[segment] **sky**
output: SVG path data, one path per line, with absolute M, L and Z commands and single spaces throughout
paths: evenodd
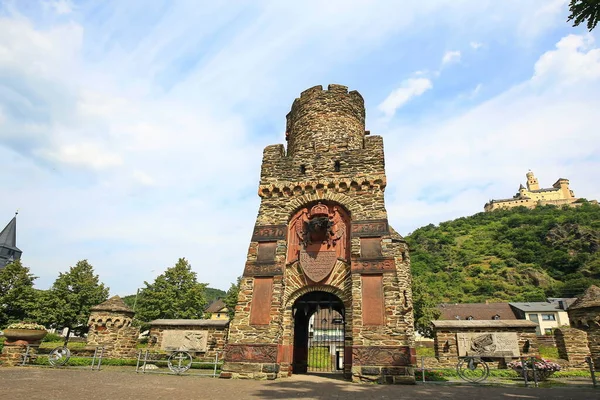
M 386 201 L 390 224 L 403 236 L 422 226 L 479 213 L 488 200 L 514 196 L 530 168 L 545 188 L 561 177 L 568 178 L 576 196 L 600 200 L 600 28 L 591 32 L 567 22 L 568 0 L 310 1 L 301 2 L 246 0 L 205 2 L 160 0 L 0 0 L 0 224 L 8 223 L 18 209 L 17 245 L 23 252 L 22 261 L 37 277 L 36 288 L 45 289 L 79 260 L 87 259 L 114 296 L 131 294 L 185 256 L 201 282 L 226 290 L 242 272 L 260 200 L 257 193 L 263 147 L 284 142 L 285 117 L 294 99 L 308 87 L 338 83 L 360 92 L 365 99 L 368 131 L 384 138 L 387 180 Z

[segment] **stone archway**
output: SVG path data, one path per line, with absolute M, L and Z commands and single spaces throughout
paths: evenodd
M 345 339 L 346 335 L 345 326 L 345 318 L 346 312 L 345 307 L 341 299 L 330 292 L 318 291 L 311 291 L 299 297 L 292 306 L 292 314 L 294 319 L 293 336 L 292 373 L 344 373 Z

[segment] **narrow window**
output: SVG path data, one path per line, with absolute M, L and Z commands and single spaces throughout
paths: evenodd
M 300 165 L 300 172 L 301 174 L 305 174 L 306 172 L 306 166 L 304 165 Z
M 334 171 L 336 172 L 340 172 L 341 168 L 341 165 L 339 160 L 336 160 L 334 163 Z

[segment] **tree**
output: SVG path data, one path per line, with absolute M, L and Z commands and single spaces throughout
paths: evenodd
M 99 282 L 98 275 L 94 275 L 93 267 L 85 260 L 80 261 L 66 273 L 60 273 L 50 290 L 41 296 L 40 319 L 45 322 L 68 328 L 66 339 L 67 341 L 72 329 L 76 329 L 82 332 L 86 330 L 90 312 L 90 308 L 103 302 L 108 298 L 109 290 L 104 284 Z
M 598 23 L 600 19 L 600 0 L 571 0 L 569 4 L 569 10 L 571 13 L 568 18 L 567 22 L 573 21 L 573 27 L 579 26 L 582 22 L 587 21 L 587 27 L 589 31 L 592 31 Z
M 32 318 L 34 316 L 36 307 L 36 292 L 33 288 L 33 281 L 38 278 L 30 273 L 29 269 L 21 264 L 20 260 L 16 260 L 0 269 L 0 328 L 12 323 Z
M 229 319 L 233 319 L 235 312 L 235 308 L 237 304 L 241 281 L 242 277 L 238 277 L 236 284 L 232 283 L 223 301 L 226 305 L 228 310 Z
M 437 305 L 440 304 L 440 299 L 434 295 L 435 291 L 427 288 L 427 285 L 418 280 L 413 280 L 413 304 L 415 324 L 415 329 L 422 335 L 429 338 L 433 337 L 433 331 L 431 321 L 437 319 L 442 313 L 437 309 Z
M 199 319 L 203 317 L 206 301 L 205 292 L 206 284 L 197 282 L 197 274 L 191 270 L 191 266 L 185 258 L 180 258 L 175 265 L 157 277 L 153 283 L 144 282 L 145 286 L 139 293 L 136 310 L 136 318 L 141 321 L 146 322 L 156 319 Z

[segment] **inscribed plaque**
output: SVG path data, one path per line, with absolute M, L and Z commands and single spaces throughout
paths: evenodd
M 161 350 L 174 351 L 206 352 L 207 347 L 208 331 L 188 330 L 166 330 L 163 334 L 163 338 L 161 346 Z
M 517 332 L 488 332 L 474 333 L 470 332 L 468 333 L 457 333 L 457 343 L 459 356 L 473 356 L 496 357 L 520 357 Z

